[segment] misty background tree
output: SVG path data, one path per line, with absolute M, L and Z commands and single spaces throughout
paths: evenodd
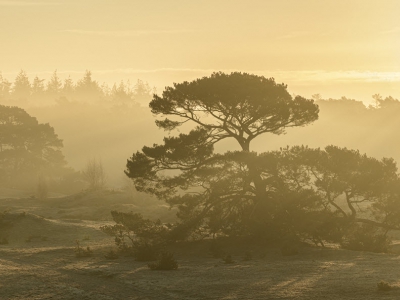
M 61 150 L 63 146 L 62 140 L 58 137 L 53 128 L 48 124 L 42 124 L 38 122 L 36 118 L 31 116 L 24 110 L 20 108 L 0 105 L 0 185 L 4 187 L 10 187 L 14 188 L 28 185 L 32 187 L 38 180 L 41 185 L 45 177 L 59 178 L 66 174 L 72 172 L 66 166 L 66 162 Z
M 141 136 L 142 128 L 149 128 L 154 122 L 147 104 L 151 101 L 153 90 L 147 82 L 140 80 L 135 81 L 123 80 L 114 86 L 99 82 L 90 71 L 82 72 L 81 77 L 76 80 L 62 72 L 55 70 L 44 79 L 39 75 L 28 76 L 26 72 L 21 71 L 8 81 L 5 76 L 0 74 L 0 104 L 7 106 L 18 106 L 36 118 L 41 123 L 49 123 L 64 141 L 63 152 L 69 165 L 76 170 L 83 170 L 89 157 L 102 157 L 104 166 L 108 174 L 108 183 L 118 189 L 121 185 L 126 185 L 121 172 L 126 163 L 126 149 L 132 149 L 152 141 L 154 137 L 162 137 L 162 132 L 157 132 L 156 128 L 146 136 Z M 19 86 L 20 94 L 25 93 L 26 97 L 18 97 L 14 92 L 15 86 Z M 130 139 L 125 138 L 127 131 L 134 136 Z M 85 187 L 83 179 L 78 190 Z M 21 81 L 27 82 L 27 85 L 20 84 Z M 69 121 L 73 114 L 74 122 Z M 30 190 L 29 185 L 23 190 Z M 141 135 L 140 140 L 134 137 Z M 81 151 L 82 147 L 86 151 Z
M 106 173 L 104 169 L 102 161 L 100 159 L 92 158 L 88 160 L 86 165 L 82 172 L 84 180 L 89 184 L 89 189 L 92 190 L 100 190 L 104 188 L 105 188 L 106 182 Z
M 11 92 L 13 98 L 24 101 L 28 100 L 29 97 L 31 93 L 31 85 L 29 81 L 29 79 L 25 71 L 21 70 L 15 79 Z
M 267 225 L 274 217 L 273 208 L 278 198 L 279 180 L 274 156 L 250 152 L 250 142 L 264 133 L 281 134 L 289 127 L 305 126 L 318 119 L 318 106 L 312 101 L 299 96 L 292 97 L 288 92 L 286 85 L 276 83 L 274 79 L 240 72 L 225 74 L 220 72 L 191 82 L 185 82 L 166 88 L 161 97 L 156 94 L 150 104 L 151 112 L 164 118 L 156 121 L 158 127 L 171 131 L 188 122 L 197 126 L 188 133 L 164 138 L 164 144 L 150 147 L 143 147 L 142 152 L 137 152 L 128 160 L 126 174 L 133 179 L 138 190 L 152 193 L 165 200 L 171 205 L 178 207 L 182 228 L 193 230 L 200 229 L 208 233 L 224 232 L 230 234 L 245 233 L 258 228 L 261 223 Z M 234 138 L 243 150 L 214 155 L 214 144 L 228 138 Z M 279 193 L 286 193 L 285 188 L 280 188 Z

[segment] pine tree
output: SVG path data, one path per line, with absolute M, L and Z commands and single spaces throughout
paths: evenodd
M 31 85 L 29 81 L 29 79 L 25 71 L 21 70 L 15 79 L 12 89 L 12 95 L 13 99 L 18 100 L 26 100 L 30 97 L 31 93 Z

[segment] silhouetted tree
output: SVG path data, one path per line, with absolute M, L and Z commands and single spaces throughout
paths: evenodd
M 71 78 L 69 76 L 68 78 L 64 80 L 64 84 L 62 88 L 62 94 L 66 97 L 68 98 L 69 97 L 74 93 L 75 87 L 75 86 Z
M 30 177 L 34 182 L 39 172 L 51 169 L 62 169 L 65 165 L 65 161 L 61 149 L 63 145 L 62 142 L 55 133 L 53 128 L 48 124 L 41 124 L 22 109 L 17 107 L 12 107 L 0 105 L 0 181 L 4 184 L 11 184 L 19 180 L 19 178 Z
M 142 106 L 143 106 L 147 107 L 152 98 L 153 94 L 155 93 L 155 89 L 154 88 L 152 89 L 148 83 L 138 79 L 133 89 L 132 94 L 133 99 Z
M 400 107 L 400 101 L 390 96 L 384 98 L 380 95 L 378 94 L 376 94 L 372 96 L 375 101 L 376 105 L 376 108 L 387 109 L 387 108 L 391 109 L 396 108 L 394 109 L 399 109 Z
M 46 92 L 49 96 L 53 97 L 57 97 L 60 93 L 62 89 L 62 83 L 57 74 L 57 70 L 55 70 L 47 84 L 47 87 Z
M 160 127 L 170 131 L 188 121 L 192 121 L 202 129 L 206 129 L 210 137 L 209 141 L 216 142 L 229 137 L 236 139 L 244 151 L 249 151 L 250 142 L 259 135 L 269 132 L 275 134 L 284 134 L 285 128 L 306 125 L 318 119 L 318 107 L 313 101 L 297 96 L 293 99 L 291 95 L 286 91 L 287 86 L 283 84 L 276 84 L 274 80 L 259 76 L 243 73 L 233 73 L 229 75 L 222 73 L 215 73 L 210 77 L 206 77 L 190 82 L 186 82 L 169 87 L 164 91 L 162 97 L 155 95 L 150 105 L 153 113 L 157 115 L 175 116 L 179 117 L 180 121 L 172 121 L 167 118 L 155 123 Z
M 87 70 L 84 75 L 82 79 L 78 81 L 75 87 L 75 91 L 78 97 L 83 97 L 90 100 L 96 100 L 102 95 L 102 91 L 97 81 L 93 80 L 91 72 Z
M 36 76 L 33 81 L 32 85 L 32 89 L 31 96 L 35 98 L 39 98 L 43 96 L 45 92 L 44 81 L 44 79 L 41 79 L 37 76 Z
M 1 73 L 0 74 L 0 100 L 8 100 L 8 99 L 10 95 L 11 84 L 8 80 L 3 77 Z
M 400 183 L 396 164 L 393 159 L 384 158 L 380 160 L 362 154 L 357 150 L 352 150 L 335 146 L 328 146 L 323 149 L 313 149 L 302 146 L 289 147 L 275 153 L 280 161 L 279 172 L 281 173 L 280 177 L 287 181 L 291 181 L 291 190 L 298 190 L 311 189 L 319 195 L 321 204 L 318 208 L 319 211 L 325 211 L 327 219 L 317 227 L 313 219 L 309 218 L 313 223 L 312 231 L 315 236 L 326 237 L 335 230 L 342 229 L 342 235 L 355 224 L 364 224 L 387 230 L 392 229 L 400 229 Z M 337 228 L 325 228 L 326 232 L 322 232 L 323 224 L 327 225 L 326 220 Z M 296 216 L 292 214 L 291 219 L 296 220 Z M 302 221 L 297 224 L 305 223 Z
M 12 97 L 17 100 L 27 100 L 29 97 L 31 93 L 31 83 L 30 85 L 29 79 L 25 71 L 21 70 L 15 79 L 12 89 Z
M 82 173 L 83 173 L 84 178 L 89 184 L 89 189 L 96 190 L 102 189 L 105 187 L 106 181 L 106 174 L 101 160 L 97 160 L 93 158 L 88 161 L 85 168 Z
M 113 102 L 120 104 L 132 104 L 133 100 L 133 94 L 128 84 L 125 84 L 122 80 L 119 85 L 114 84 L 111 90 L 111 95 Z
M 137 152 L 128 160 L 126 174 L 133 179 L 138 190 L 155 194 L 169 203 L 179 207 L 179 217 L 191 227 L 205 226 L 211 231 L 223 230 L 229 233 L 248 230 L 249 220 L 255 218 L 257 213 L 263 211 L 258 220 L 272 218 L 274 192 L 278 189 L 278 181 L 275 157 L 266 155 L 259 155 L 250 152 L 250 142 L 263 133 L 283 134 L 287 127 L 304 126 L 318 119 L 318 107 L 313 101 L 297 96 L 293 98 L 287 91 L 285 84 L 276 84 L 274 79 L 243 73 L 215 73 L 208 77 L 167 87 L 161 97 L 156 94 L 150 104 L 153 113 L 168 117 L 155 122 L 158 126 L 167 130 L 172 130 L 187 122 L 191 122 L 198 126 L 187 134 L 164 138 L 164 144 L 151 147 L 143 147 L 142 152 Z M 227 138 L 234 138 L 242 148 L 242 152 L 229 152 L 222 155 L 213 153 L 214 144 Z M 284 187 L 280 193 L 287 192 Z

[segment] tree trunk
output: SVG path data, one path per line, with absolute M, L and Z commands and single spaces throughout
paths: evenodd
M 267 203 L 266 188 L 266 184 L 264 183 L 257 165 L 257 161 L 250 161 L 246 164 L 249 170 L 250 180 L 250 185 L 252 184 L 254 185 L 255 197 L 256 198 L 255 203 L 255 207 L 259 208 L 259 210 L 254 209 L 253 213 L 256 212 L 262 213 L 264 210 L 260 208 L 265 207 Z M 250 152 L 250 140 L 245 140 L 240 142 L 241 147 L 243 152 Z

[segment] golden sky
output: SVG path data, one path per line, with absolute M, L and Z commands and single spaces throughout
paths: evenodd
M 370 102 L 372 94 L 391 95 L 400 99 L 400 0 L 203 0 L 199 1 L 183 0 L 58 0 L 9 1 L 0 0 L 0 70 L 5 77 L 12 81 L 21 68 L 32 78 L 37 75 L 47 79 L 56 68 L 60 77 L 65 79 L 69 74 L 75 80 L 81 77 L 85 70 L 91 70 L 95 79 L 111 83 L 129 79 L 134 82 L 139 78 L 147 81 L 161 90 L 166 85 L 207 75 L 214 71 L 243 71 L 260 74 L 288 84 L 290 92 L 308 96 L 319 92 L 323 97 L 337 97 L 344 96 Z

